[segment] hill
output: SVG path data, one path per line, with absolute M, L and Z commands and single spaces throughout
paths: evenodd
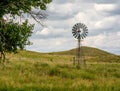
M 40 61 L 44 60 L 48 60 L 52 61 L 53 60 L 57 60 L 58 62 L 62 60 L 62 61 L 65 60 L 63 61 L 69 60 L 73 60 L 73 57 L 75 57 L 76 51 L 78 49 L 72 49 L 70 50 L 58 52 L 43 53 L 30 51 L 23 50 L 25 51 L 19 51 L 19 53 L 14 55 L 10 56 L 12 54 L 8 54 L 8 59 L 10 58 L 14 60 L 15 59 L 23 60 L 27 59 L 32 60 L 42 60 Z M 107 52 L 106 51 L 95 48 L 82 46 L 81 51 L 82 49 L 81 53 L 82 51 L 82 56 L 83 54 L 86 61 L 87 62 L 120 62 L 120 56 L 118 55 L 117 55 Z
M 82 54 L 83 55 L 84 55 L 87 61 L 94 61 L 109 62 L 120 62 L 120 56 L 107 52 L 103 50 L 101 50 L 97 48 L 83 46 L 81 48 L 82 52 L 81 50 Z M 62 55 L 68 55 L 75 56 L 77 49 L 70 49 L 72 50 L 57 52 L 53 52 L 49 54 Z

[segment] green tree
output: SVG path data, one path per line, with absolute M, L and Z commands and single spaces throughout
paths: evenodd
M 4 0 L 0 1 L 0 17 L 3 17 L 3 15 L 8 14 L 16 15 L 20 16 L 22 12 L 23 13 L 30 13 L 32 8 L 33 7 L 38 8 L 39 6 L 41 10 L 46 10 L 46 5 L 52 1 L 53 0 Z
M 28 37 L 30 37 L 32 33 L 33 25 L 28 25 L 28 21 L 27 20 L 21 24 L 10 22 L 4 22 L 4 25 L 2 21 L 2 23 L 0 23 L 0 25 L 2 28 L 0 30 L 0 46 L 1 58 L 4 63 L 5 59 L 5 52 L 12 52 L 16 53 L 17 51 L 17 49 L 24 49 L 25 45 L 29 45 L 30 44 L 30 40 L 29 42 Z M 3 29 L 4 27 L 4 31 Z
M 46 10 L 46 5 L 50 3 L 53 0 L 3 0 L 1 1 L 0 2 L 0 58 L 2 61 L 3 63 L 5 60 L 5 52 L 14 52 L 14 54 L 17 50 L 18 49 L 24 49 L 25 45 L 29 45 L 30 43 L 31 42 L 27 39 L 31 36 L 33 28 L 34 25 L 30 25 L 26 19 L 24 23 L 23 21 L 22 24 L 13 22 L 13 20 L 8 21 L 4 20 L 3 16 L 7 14 L 12 15 L 13 17 L 16 16 L 14 15 L 21 16 L 21 14 L 25 13 L 30 14 L 37 22 L 37 19 L 42 19 L 46 18 L 44 13 L 40 12 L 32 12 L 33 7 L 38 9 L 39 7 L 39 11 L 43 11 Z

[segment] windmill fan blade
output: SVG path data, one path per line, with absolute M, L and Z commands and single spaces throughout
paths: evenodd
M 85 29 L 84 31 L 86 32 L 89 31 Z
M 81 38 L 84 39 L 84 37 Z
M 76 33 L 76 31 L 72 31 L 72 33 Z
M 72 30 L 73 31 L 75 31 L 74 27 Z
M 75 31 L 77 29 L 73 27 L 72 31 Z
M 81 27 L 84 27 L 84 24 L 81 24 Z
M 78 34 L 76 32 L 75 37 L 76 39 L 78 35 Z
M 77 25 L 74 26 L 77 27 Z
M 78 39 L 80 39 L 80 33 L 78 36 Z
M 75 35 L 75 38 L 77 38 L 77 35 Z
M 86 25 L 84 28 L 85 29 L 87 29 Z
M 78 32 L 75 30 L 71 31 L 74 32 Z
M 74 37 L 75 34 L 76 33 L 72 33 Z
M 77 33 L 77 31 L 72 31 L 72 33 Z
M 77 34 L 75 33 L 72 35 L 75 36 Z
M 86 32 L 84 35 L 87 36 Z
M 84 39 L 85 38 L 85 34 L 83 34 Z

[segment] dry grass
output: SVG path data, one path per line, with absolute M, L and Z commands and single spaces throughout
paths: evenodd
M 5 68 L 4 71 L 0 65 L 0 90 L 3 91 L 120 91 L 120 63 L 96 62 L 87 62 L 87 64 L 85 68 L 84 66 L 78 69 L 75 65 L 74 67 L 72 60 L 71 62 L 72 56 L 68 55 L 42 54 L 42 53 L 29 52 L 23 51 L 18 54 L 14 55 L 12 54 L 8 54 L 9 61 L 8 59 L 6 62 Z

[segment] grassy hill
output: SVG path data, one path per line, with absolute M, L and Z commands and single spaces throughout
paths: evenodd
M 95 48 L 83 46 L 81 48 L 82 52 L 81 50 L 82 54 L 83 55 L 84 55 L 87 61 L 95 61 L 100 62 L 98 61 L 105 62 L 120 62 L 120 56 L 107 52 L 106 51 Z M 77 49 L 72 49 L 67 51 L 55 52 L 54 52 L 50 54 L 63 55 L 68 55 L 75 56 Z
M 89 58 L 88 57 L 87 65 L 79 67 L 74 65 L 73 66 L 73 61 L 71 60 L 73 56 L 72 51 L 74 54 L 74 48 L 73 50 L 61 52 L 53 53 L 40 53 L 28 51 L 21 51 L 17 54 L 6 54 L 7 58 L 4 69 L 2 69 L 2 65 L 0 62 L 0 91 L 120 91 L 120 63 L 116 62 L 115 63 L 113 58 L 112 63 L 108 61 L 104 62 L 102 61 L 96 62 L 95 60 L 90 62 L 89 61 L 93 59 Z M 111 54 L 95 49 L 95 51 L 101 53 L 100 55 L 104 54 L 105 55 L 112 55 L 116 57 L 116 55 Z M 95 55 L 87 53 L 90 54 L 85 57 L 90 56 L 96 57 L 99 54 Z M 87 49 L 91 50 L 93 49 L 89 48 Z

